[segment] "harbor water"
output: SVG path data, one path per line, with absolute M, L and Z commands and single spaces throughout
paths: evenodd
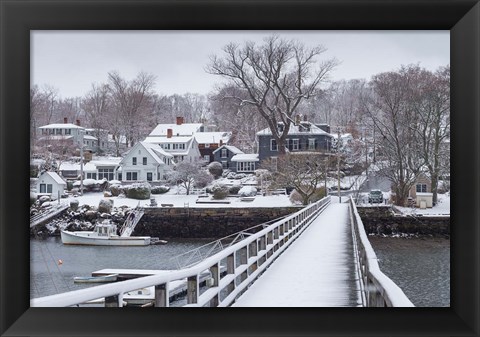
M 75 284 L 72 279 L 77 276 L 90 276 L 93 271 L 109 268 L 120 269 L 159 269 L 168 270 L 177 268 L 176 261 L 171 258 L 206 244 L 212 240 L 195 239 L 189 240 L 171 240 L 165 245 L 154 245 L 143 247 L 109 247 L 87 246 L 64 246 L 59 237 L 51 237 L 44 239 L 32 239 L 30 259 L 31 270 L 30 297 L 34 298 L 85 288 L 96 284 Z M 370 240 L 379 260 L 381 270 L 395 282 L 405 293 L 415 306 L 422 307 L 450 307 L 450 241 L 446 239 L 408 239 L 370 236 Z

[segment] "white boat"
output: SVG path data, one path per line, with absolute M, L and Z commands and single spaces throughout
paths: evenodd
M 111 223 L 105 223 L 105 222 L 96 225 L 93 231 L 69 231 L 61 230 L 61 238 L 64 245 L 83 245 L 106 246 L 145 246 L 150 245 L 151 237 L 147 236 L 129 237 L 131 236 L 119 236 L 116 232 L 116 225 Z
M 118 274 L 111 274 L 109 275 L 95 276 L 75 277 L 74 278 L 74 283 L 99 283 L 114 282 L 117 280 Z

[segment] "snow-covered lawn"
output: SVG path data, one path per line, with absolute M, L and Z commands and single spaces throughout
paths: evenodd
M 395 207 L 399 210 L 404 214 L 411 215 L 420 215 L 427 216 L 446 215 L 450 215 L 450 194 L 448 193 L 446 194 L 438 194 L 438 200 L 437 205 L 431 208 L 422 209 L 418 208 L 402 207 Z
M 158 207 L 162 207 L 161 204 L 170 204 L 174 207 L 200 207 L 204 208 L 217 207 L 236 207 L 240 208 L 253 207 L 282 207 L 293 206 L 288 196 L 284 195 L 264 196 L 255 196 L 253 201 L 242 201 L 241 198 L 228 198 L 224 200 L 218 200 L 223 203 L 217 203 L 209 198 L 201 198 L 197 195 L 185 195 L 166 193 L 168 194 L 151 195 L 156 200 Z M 139 200 L 127 198 L 115 197 L 104 197 L 103 192 L 96 192 L 92 193 L 86 193 L 82 196 L 66 198 L 61 201 L 63 203 L 69 203 L 72 199 L 76 199 L 79 201 L 79 205 L 88 205 L 98 207 L 99 201 L 102 199 L 109 199 L 114 201 L 114 207 L 118 207 L 125 206 L 133 208 L 139 205 L 143 207 L 150 205 L 150 200 Z M 210 203 L 196 203 L 197 200 L 206 201 L 212 202 Z

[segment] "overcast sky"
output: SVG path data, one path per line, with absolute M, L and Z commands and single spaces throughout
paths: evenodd
M 223 46 L 231 42 L 241 43 L 250 40 L 261 42 L 263 38 L 274 33 L 284 38 L 295 38 L 309 46 L 322 45 L 327 48 L 323 58 L 337 58 L 341 63 L 331 74 L 331 80 L 363 78 L 368 80 L 373 74 L 398 69 L 401 65 L 416 64 L 431 70 L 450 64 L 450 53 L 449 30 L 441 31 L 269 31 L 112 31 L 33 31 L 31 35 L 31 82 L 41 87 L 46 84 L 57 88 L 60 96 L 64 98 L 82 96 L 90 90 L 92 83 L 107 83 L 107 73 L 114 70 L 118 71 L 121 76 L 129 80 L 134 78 L 141 70 L 157 76 L 155 91 L 160 94 L 208 93 L 214 88 L 214 84 L 220 81 L 219 77 L 208 74 L 204 70 L 209 61 L 209 56 L 213 54 L 221 55 Z

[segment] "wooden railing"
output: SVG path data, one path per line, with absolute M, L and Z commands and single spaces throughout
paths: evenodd
M 355 254 L 357 261 L 358 271 L 361 279 L 360 284 L 362 292 L 362 299 L 364 306 L 373 307 L 414 307 L 412 303 L 398 286 L 380 270 L 376 255 L 369 241 L 361 219 L 359 215 L 354 201 L 350 197 L 350 212 Z
M 185 280 L 187 284 L 187 307 L 219 306 L 221 307 L 230 306 L 265 269 L 291 244 L 330 203 L 330 196 L 317 202 L 309 205 L 299 211 L 284 218 L 247 237 L 243 240 L 192 266 L 181 270 L 167 271 L 150 276 L 88 288 L 31 300 L 31 307 L 56 307 L 73 306 L 101 298 L 105 298 L 105 306 L 122 306 L 124 293 L 147 287 L 155 286 L 155 306 L 162 307 L 169 307 L 169 286 L 172 281 Z M 200 275 L 206 271 L 210 272 L 211 278 L 205 287 L 200 288 Z M 220 269 L 227 269 L 223 274 Z

